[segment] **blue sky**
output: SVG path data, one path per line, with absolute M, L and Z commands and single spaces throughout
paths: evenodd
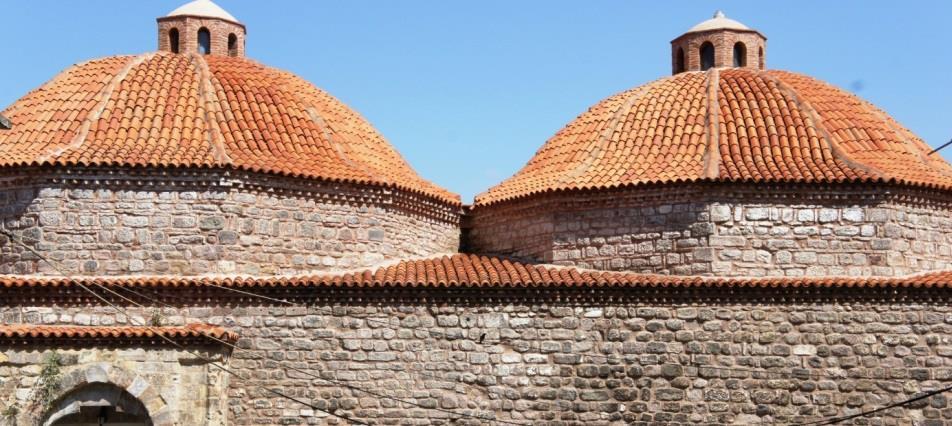
M 219 0 L 219 4 L 248 25 L 247 55 L 266 64 L 291 71 L 324 88 L 367 117 L 423 176 L 462 195 L 465 201 L 517 171 L 552 134 L 600 99 L 670 74 L 669 41 L 721 8 L 729 16 L 761 31 L 768 37 L 767 67 L 805 73 L 853 91 L 887 111 L 935 147 L 952 138 L 952 33 L 952 1 L 810 1 L 788 2 L 740 1 L 565 1 L 559 0 L 401 1 Z M 3 108 L 71 64 L 96 57 L 154 51 L 156 42 L 155 18 L 171 11 L 185 0 L 32 0 L 4 3 L 0 27 L 3 61 L 0 71 L 0 104 Z M 952 146 L 943 153 L 952 159 Z

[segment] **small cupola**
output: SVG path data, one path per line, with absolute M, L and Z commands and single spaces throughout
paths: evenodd
M 245 56 L 245 47 L 246 27 L 232 15 L 210 0 L 195 0 L 176 9 L 166 16 L 157 19 L 158 25 L 158 49 L 162 51 L 185 54 L 192 53 L 241 57 Z
M 705 71 L 711 68 L 721 68 L 728 67 L 765 69 L 766 39 L 761 33 L 737 21 L 727 18 L 723 12 L 717 11 L 712 18 L 698 24 L 671 42 L 672 50 L 672 73 L 676 74 L 687 71 Z

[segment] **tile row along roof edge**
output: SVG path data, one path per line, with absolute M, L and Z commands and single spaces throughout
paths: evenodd
M 182 339 L 207 339 L 211 341 L 220 340 L 231 343 L 237 342 L 238 334 L 220 327 L 203 324 L 191 324 L 183 326 L 161 326 L 157 327 L 139 326 L 94 326 L 60 325 L 8 324 L 2 324 L 0 328 L 0 340 L 44 340 L 75 341 L 96 340 L 119 341 L 168 338 L 173 340 Z
M 952 288 L 952 269 L 898 277 L 717 277 L 659 275 L 622 272 L 587 270 L 543 264 L 524 263 L 510 258 L 467 254 L 456 255 L 413 261 L 405 261 L 371 270 L 319 275 L 255 277 L 243 276 L 136 276 L 114 277 L 74 277 L 0 276 L 0 289 L 51 287 L 68 287 L 79 283 L 112 286 L 179 288 L 209 287 L 252 288 L 366 287 L 371 288 L 429 287 L 438 288 L 463 288 L 472 287 L 505 288 L 551 287 L 556 288 L 649 288 L 656 287 L 711 288 L 731 287 L 742 288 L 894 288 L 899 287 Z

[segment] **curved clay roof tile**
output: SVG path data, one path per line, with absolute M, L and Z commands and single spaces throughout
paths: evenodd
M 513 176 L 476 197 L 476 205 L 485 205 L 522 197 L 556 191 L 617 188 L 634 185 L 702 181 L 746 182 L 894 182 L 952 190 L 952 167 L 939 156 L 929 156 L 929 146 L 876 107 L 847 92 L 810 77 L 783 71 L 736 68 L 680 73 L 607 98 L 574 120 L 543 145 L 522 169 Z M 669 137 L 673 134 L 694 134 L 698 137 Z M 710 119 L 713 125 L 700 125 Z M 708 99 L 711 92 L 717 99 Z
M 594 271 L 540 264 L 524 263 L 508 258 L 467 254 L 454 255 L 413 261 L 415 270 L 421 272 L 444 268 L 446 274 L 455 278 L 447 281 L 406 273 L 408 262 L 370 270 L 315 276 L 244 277 L 121 277 L 72 278 L 27 276 L 0 276 L 0 286 L 17 288 L 26 287 L 64 287 L 95 282 L 105 286 L 164 287 L 215 286 L 248 288 L 289 287 L 433 286 L 463 287 L 482 286 L 492 287 L 563 286 L 589 287 L 594 286 L 608 286 L 633 288 L 674 287 L 790 288 L 796 287 L 839 288 L 862 287 L 866 288 L 903 287 L 947 288 L 952 281 L 952 269 L 899 277 L 729 277 L 723 278 L 691 276 L 650 275 L 626 272 Z M 510 269 L 519 271 L 523 279 L 504 271 Z
M 0 131 L 0 168 L 37 165 L 81 166 L 223 167 L 332 181 L 394 187 L 430 196 L 452 204 L 459 204 L 459 197 L 421 178 L 386 140 L 366 120 L 332 96 L 292 74 L 240 57 L 175 54 L 159 52 L 136 56 L 108 57 L 72 66 L 1 112 L 13 122 L 12 129 Z

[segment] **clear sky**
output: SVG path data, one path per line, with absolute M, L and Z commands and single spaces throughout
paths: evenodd
M 464 202 L 517 171 L 552 134 L 602 98 L 670 74 L 670 41 L 718 9 L 768 36 L 767 67 L 805 73 L 852 91 L 884 109 L 934 147 L 952 139 L 952 1 L 641 1 L 483 0 L 477 1 L 419 0 L 379 1 L 251 0 L 220 0 L 216 2 L 248 26 L 247 55 L 268 65 L 292 71 L 335 95 L 369 119 L 424 177 L 462 195 Z M 156 50 L 155 18 L 166 14 L 186 0 L 32 0 L 3 2 L 0 12 L 0 109 L 72 64 L 91 58 Z M 943 153 L 952 159 L 952 146 Z

